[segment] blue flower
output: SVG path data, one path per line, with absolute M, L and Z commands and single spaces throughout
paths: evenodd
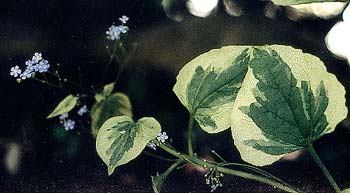
M 49 62 L 46 60 L 42 58 L 42 54 L 40 53 L 34 53 L 33 57 L 25 62 L 26 68 L 23 72 L 20 70 L 18 66 L 12 67 L 11 70 L 10 75 L 16 77 L 20 76 L 23 80 L 30 78 L 34 75 L 34 72 L 38 72 L 40 73 L 47 72 L 50 66 Z
M 127 33 L 129 29 L 128 26 L 123 25 L 126 24 L 129 19 L 127 16 L 124 15 L 119 19 L 122 23 L 123 24 L 118 26 L 114 25 L 111 25 L 107 31 L 106 30 L 107 39 L 112 40 L 119 40 L 122 33 Z
M 48 69 L 50 66 L 47 60 L 41 60 L 36 66 L 34 69 L 36 70 L 34 71 L 39 71 L 39 73 L 46 72 L 48 71 Z
M 11 70 L 10 75 L 14 77 L 18 77 L 21 73 L 21 68 L 20 70 L 18 66 L 14 66 L 16 67 L 12 67 Z
M 22 73 L 21 72 L 20 77 L 24 80 L 28 78 L 31 78 L 33 72 L 31 70 L 27 69 Z
M 35 53 L 33 57 L 32 58 L 33 63 L 38 63 L 41 59 L 42 61 L 42 54 L 40 53 Z
M 77 113 L 80 117 L 81 116 L 86 113 L 88 112 L 88 110 L 86 105 L 82 106 L 78 111 Z
M 67 118 L 68 118 L 69 114 L 68 113 L 64 113 L 60 115 L 59 118 L 62 122 L 63 121 Z
M 119 26 L 112 25 L 106 33 L 107 37 L 107 39 L 112 40 L 119 40 L 120 38 L 121 30 L 120 32 Z
M 123 24 L 127 23 L 127 22 L 129 19 L 129 17 L 128 17 L 124 15 L 120 18 L 119 19 Z
M 151 142 L 150 141 L 147 145 L 147 147 L 152 148 L 150 149 L 156 150 L 157 145 L 155 143 Z
M 75 126 L 75 121 L 73 120 L 69 119 L 65 121 L 64 124 L 64 128 L 66 131 L 71 130 L 73 130 Z
M 168 138 L 167 134 L 165 133 L 167 132 L 163 132 L 163 133 L 158 134 L 157 140 L 160 142 L 164 143 Z
M 129 28 L 126 26 L 121 25 L 119 26 L 118 27 L 120 32 L 123 33 L 127 33 Z

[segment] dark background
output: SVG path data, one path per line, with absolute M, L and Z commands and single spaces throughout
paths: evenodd
M 139 44 L 136 55 L 126 68 L 117 86 L 117 90 L 128 94 L 132 102 L 135 119 L 146 116 L 152 116 L 159 120 L 163 128 L 173 140 L 174 146 L 183 151 L 186 143 L 185 130 L 187 123 L 187 112 L 177 99 L 172 90 L 177 72 L 187 62 L 198 55 L 211 49 L 233 44 L 246 45 L 282 44 L 291 45 L 321 58 L 326 64 L 329 71 L 335 74 L 348 92 L 349 88 L 349 68 L 346 62 L 338 60 L 329 52 L 324 44 L 324 36 L 340 17 L 329 20 L 309 19 L 297 22 L 291 21 L 286 18 L 283 11 L 274 19 L 266 18 L 263 13 L 266 3 L 257 0 L 237 1 L 244 11 L 244 15 L 235 18 L 226 14 L 221 3 L 214 14 L 206 18 L 192 17 L 186 10 L 185 1 L 180 1 L 175 10 L 185 18 L 180 22 L 176 22 L 167 17 L 159 0 L 78 0 L 74 1 L 56 0 L 35 0 L 29 1 L 19 0 L 5 1 L 0 4 L 0 102 L 0 192 L 152 192 L 150 175 L 164 171 L 170 164 L 142 155 L 130 163 L 117 169 L 113 176 L 108 176 L 106 167 L 96 154 L 94 138 L 89 134 L 89 128 L 78 127 L 74 130 L 66 132 L 60 127 L 57 120 L 46 120 L 45 117 L 66 94 L 57 89 L 48 87 L 32 80 L 25 81 L 19 84 L 9 74 L 10 67 L 17 65 L 23 67 L 25 62 L 35 52 L 42 52 L 44 57 L 52 64 L 61 63 L 61 74 L 70 79 L 82 82 L 82 87 L 87 89 L 94 85 L 98 90 L 99 81 L 108 60 L 106 49 L 105 31 L 124 14 L 130 17 L 129 26 L 131 39 Z M 317 151 L 339 185 L 343 188 L 349 187 L 350 130 L 348 121 L 342 121 L 334 132 L 321 138 L 315 145 Z M 307 153 L 303 153 L 294 161 L 280 161 L 264 169 L 305 191 L 320 192 L 332 192 L 331 188 L 318 167 Z M 214 135 L 208 135 L 196 128 L 195 133 L 195 150 L 201 156 L 206 157 L 210 156 L 210 147 L 231 162 L 241 162 L 238 152 L 233 145 L 230 130 Z M 189 166 L 170 175 L 164 186 L 164 192 L 207 192 L 211 189 L 205 183 L 203 174 Z M 273 187 L 235 177 L 226 176 L 223 181 L 224 188 L 219 188 L 217 192 L 279 192 Z M 17 144 L 20 148 L 19 158 L 20 166 L 15 173 L 8 172 L 3 162 L 10 144 Z M 111 67 L 103 83 L 112 82 L 118 69 Z M 72 92 L 81 93 L 81 91 L 71 88 Z M 87 117 L 82 121 L 89 122 Z

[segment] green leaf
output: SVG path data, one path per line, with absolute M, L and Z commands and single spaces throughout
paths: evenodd
M 350 2 L 350 0 L 271 0 L 274 4 L 279 5 L 285 6 L 290 5 L 305 4 L 312 3 L 329 2 Z
M 109 84 L 108 84 L 104 86 L 103 93 L 104 96 L 109 96 L 112 92 L 114 88 L 115 84 L 114 82 Z
M 99 129 L 106 120 L 112 117 L 117 116 L 125 115 L 130 117 L 134 116 L 132 114 L 132 108 L 131 103 L 127 95 L 126 95 L 122 93 L 115 93 L 94 104 L 91 110 L 90 117 L 91 115 L 91 128 L 93 136 L 97 135 Z
M 158 172 L 156 176 L 151 176 L 152 184 L 152 186 L 154 193 L 159 193 L 163 184 L 165 180 L 166 176 L 165 177 L 161 175 L 159 175 Z
M 340 192 L 343 193 L 350 193 L 350 188 L 349 188 L 347 189 L 346 189 Z
M 99 102 L 105 99 L 105 96 L 102 94 L 99 93 L 95 94 L 95 99 L 98 103 Z
M 279 159 L 284 155 L 299 149 L 305 148 L 324 135 L 333 131 L 338 123 L 347 117 L 347 109 L 345 105 L 345 90 L 333 74 L 328 73 L 323 63 L 316 57 L 291 47 L 285 46 L 273 45 L 273 46 L 254 48 L 250 55 L 249 69 L 240 91 L 238 95 L 232 112 L 231 121 L 231 129 L 235 144 L 241 154 L 242 159 L 252 164 L 260 166 L 271 164 Z
M 53 111 L 52 113 L 47 116 L 47 119 L 55 117 L 60 115 L 66 113 L 70 112 L 76 105 L 78 100 L 78 98 L 72 95 L 69 95 L 61 101 Z
M 246 46 L 228 46 L 220 49 L 214 49 L 195 58 L 184 66 L 177 76 L 177 81 L 173 89 L 180 101 L 189 111 L 199 124 L 202 129 L 209 133 L 216 133 L 224 130 L 230 127 L 230 116 L 231 110 L 248 68 L 247 62 L 249 59 L 248 54 L 248 50 Z
M 142 151 L 146 146 L 148 142 L 156 138 L 161 131 L 161 127 L 159 123 L 154 118 L 146 117 L 141 119 L 135 123 L 130 117 L 124 116 L 120 116 L 116 117 L 113 117 L 107 120 L 102 126 L 98 133 L 96 140 L 96 147 L 98 154 L 104 162 L 108 167 L 108 174 L 110 175 L 114 172 L 115 168 L 119 166 L 127 163 L 136 158 Z

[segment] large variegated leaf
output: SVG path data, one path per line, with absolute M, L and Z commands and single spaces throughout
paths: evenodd
M 230 127 L 230 113 L 239 90 L 248 68 L 247 65 L 248 58 L 247 47 L 243 46 L 228 46 L 220 49 L 214 49 L 197 57 L 185 65 L 179 73 L 177 77 L 177 81 L 173 89 L 180 101 L 189 111 L 199 124 L 202 129 L 209 133 L 216 133 L 224 130 Z
M 146 146 L 148 142 L 156 138 L 161 131 L 161 127 L 159 123 L 153 118 L 147 117 L 141 119 L 135 123 L 130 117 L 124 116 L 117 116 L 109 119 L 103 124 L 98 133 L 96 141 L 96 147 L 98 154 L 104 162 L 108 167 L 108 174 L 110 175 L 114 172 L 115 168 L 119 166 L 127 163 L 136 158 L 142 151 Z
M 348 189 L 346 189 L 341 192 L 342 193 L 350 193 L 350 188 Z
M 240 152 L 243 160 L 258 166 L 270 164 L 279 159 L 286 154 L 302 148 L 306 148 L 319 138 L 325 134 L 333 131 L 336 125 L 347 117 L 347 109 L 345 105 L 345 90 L 333 74 L 328 73 L 323 63 L 316 57 L 302 52 L 291 47 L 275 45 L 251 49 L 250 54 L 249 69 L 240 91 L 237 97 L 232 113 L 231 119 L 232 123 L 231 128 L 234 139 L 234 143 Z
M 130 117 L 134 116 L 132 114 L 132 108 L 130 100 L 129 100 L 128 96 L 122 93 L 115 93 L 111 95 L 110 96 L 108 92 L 108 95 L 102 95 L 104 96 L 101 100 L 96 102 L 93 106 L 90 113 L 91 117 L 91 129 L 93 136 L 96 136 L 99 129 L 106 120 L 112 117 L 117 116 L 125 115 Z M 105 90 L 109 88 L 105 85 Z
M 70 112 L 76 105 L 79 98 L 72 95 L 69 95 L 61 101 L 56 107 L 47 117 L 48 119 L 51 118 L 58 116 L 62 114 Z
M 271 0 L 274 4 L 279 5 L 285 6 L 290 5 L 304 4 L 311 3 L 329 2 L 350 2 L 350 0 Z

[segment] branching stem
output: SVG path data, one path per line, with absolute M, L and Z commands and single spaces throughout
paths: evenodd
M 199 167 L 210 169 L 210 168 L 214 168 L 219 172 L 248 179 L 257 181 L 266 184 L 268 184 L 281 190 L 292 193 L 297 193 L 299 192 L 290 187 L 281 183 L 265 177 L 257 175 L 231 169 L 219 166 L 216 164 L 205 161 L 198 158 L 196 156 L 183 154 L 177 151 L 171 147 L 167 145 L 163 144 L 159 144 L 159 147 L 170 154 L 182 160 Z

